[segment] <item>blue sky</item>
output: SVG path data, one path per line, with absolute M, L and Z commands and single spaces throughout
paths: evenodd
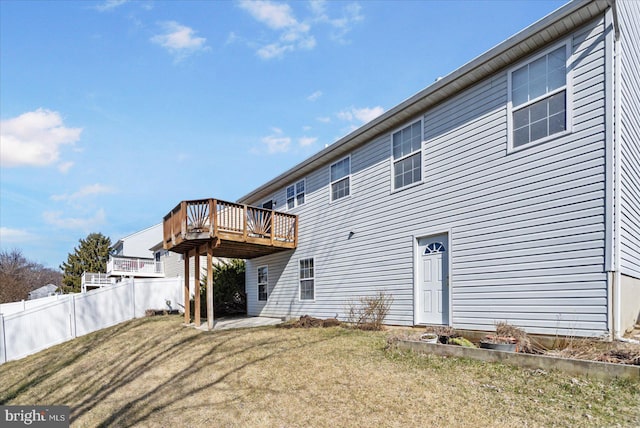
M 21 249 L 27 258 L 57 268 L 86 234 L 99 231 L 114 240 L 157 223 L 181 200 L 211 197 L 233 201 L 434 82 L 562 5 L 564 1 L 299 1 L 287 3 L 264 1 L 29 1 L 1 0 L 0 5 L 0 249 Z

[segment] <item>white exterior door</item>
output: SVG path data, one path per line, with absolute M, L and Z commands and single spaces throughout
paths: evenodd
M 447 241 L 445 236 L 429 238 L 423 238 L 418 241 L 418 276 L 416 298 L 416 324 L 432 324 L 445 325 L 449 323 L 449 306 L 448 275 Z

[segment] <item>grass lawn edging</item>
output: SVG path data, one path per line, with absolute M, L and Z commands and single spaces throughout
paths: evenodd
M 418 341 L 398 340 L 395 345 L 398 350 L 408 350 L 419 353 L 450 357 L 469 358 L 489 362 L 498 362 L 525 368 L 551 370 L 556 369 L 567 373 L 603 379 L 622 378 L 634 380 L 640 380 L 640 366 L 562 358 L 550 356 L 508 352 L 476 348 L 468 348 L 454 345 L 432 344 Z

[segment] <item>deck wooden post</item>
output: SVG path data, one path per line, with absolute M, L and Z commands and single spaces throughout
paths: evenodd
M 213 199 L 209 199 L 208 204 L 209 202 L 209 237 L 213 239 L 215 231 L 214 216 L 214 212 L 215 202 Z
M 180 226 L 182 239 L 186 239 L 188 220 L 187 204 L 186 201 L 182 201 L 180 205 L 181 206 L 180 211 L 180 221 L 181 225 Z
M 270 214 L 270 220 L 269 218 L 270 223 L 269 227 L 270 229 L 270 245 L 272 246 L 274 245 L 275 227 L 275 211 L 272 210 Z
M 184 310 L 185 324 L 190 324 L 190 306 L 189 275 L 189 252 L 185 252 L 183 258 L 184 256 Z
M 249 214 L 247 205 L 243 205 L 243 241 L 246 242 L 248 233 L 247 231 L 248 221 L 248 216 Z
M 218 209 L 217 208 L 217 201 L 218 200 L 214 199 L 212 201 L 212 205 L 211 209 L 212 213 L 212 223 L 213 227 L 212 238 L 218 234 L 218 217 L 217 213 Z
M 214 297 L 213 292 L 213 269 L 212 265 L 213 259 L 213 247 L 214 245 L 211 241 L 207 246 L 207 283 L 206 287 L 207 307 L 207 326 L 209 330 L 212 330 L 214 326 L 214 314 L 213 301 Z
M 201 302 L 199 282 L 200 268 L 200 258 L 198 249 L 193 251 L 195 251 L 194 270 L 195 287 L 194 316 L 194 322 L 196 327 L 199 327 L 201 324 L 201 319 L 200 308 Z

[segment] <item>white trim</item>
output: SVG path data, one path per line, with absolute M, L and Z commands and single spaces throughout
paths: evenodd
M 390 166 L 390 193 L 392 194 L 415 186 L 424 183 L 425 177 L 424 170 L 425 160 L 424 158 L 425 154 L 424 147 L 425 143 L 424 134 L 424 129 L 423 114 L 417 117 L 392 130 L 389 134 Z M 398 132 L 417 123 L 415 122 L 420 122 L 420 149 L 414 151 L 409 154 L 405 155 L 398 159 L 394 159 L 393 144 L 393 135 Z M 411 183 L 397 188 L 395 186 L 395 163 L 399 162 L 418 153 L 420 151 L 420 172 L 421 176 L 420 180 Z
M 351 197 L 352 193 L 352 165 L 351 154 L 343 157 L 337 160 L 329 165 L 329 197 L 330 203 L 338 202 L 339 201 Z M 349 159 L 349 172 L 346 176 L 334 181 L 331 178 L 331 168 L 338 163 L 344 161 L 342 160 Z M 347 179 L 348 179 L 349 183 L 349 193 L 343 197 L 333 200 L 333 184 L 341 181 Z
M 285 210 L 288 211 L 293 210 L 296 208 L 305 204 L 307 199 L 307 192 L 306 177 L 292 183 L 292 184 L 285 187 Z M 304 182 L 304 192 L 303 192 L 305 200 L 302 204 L 299 204 L 297 199 L 299 194 L 297 191 L 297 186 L 300 182 Z M 289 208 L 288 201 L 289 201 L 288 194 L 288 188 L 293 187 L 294 193 L 293 199 L 294 203 L 293 207 Z
M 452 290 L 453 288 L 451 279 L 453 275 L 452 268 L 452 228 L 430 228 L 418 230 L 411 237 L 411 242 L 413 253 L 413 325 L 418 325 L 416 323 L 418 318 L 417 309 L 417 305 L 419 281 L 419 274 L 418 274 L 420 254 L 418 240 L 442 235 L 446 235 L 447 248 L 444 250 L 448 251 L 447 260 L 447 271 L 448 275 L 447 280 L 448 302 L 448 321 L 447 325 L 453 326 L 453 295 Z
M 568 37 L 560 42 L 556 43 L 533 55 L 528 57 L 511 66 L 507 71 L 507 154 L 518 151 L 559 138 L 573 132 L 573 60 L 572 37 Z M 566 95 L 565 130 L 525 144 L 517 147 L 513 147 L 513 115 L 514 109 L 512 103 L 512 76 L 513 72 L 530 63 L 544 56 L 564 45 L 566 52 L 566 78 L 565 85 L 518 106 L 517 110 L 527 107 L 564 90 Z
M 299 258 L 297 262 L 297 269 L 298 291 L 298 302 L 316 302 L 316 285 L 317 273 L 316 269 L 315 256 L 307 257 Z M 313 299 L 301 299 L 301 280 L 308 280 L 313 279 Z M 312 260 L 313 266 L 313 277 L 309 278 L 301 279 L 300 276 L 300 262 L 305 260 Z
M 267 302 L 269 297 L 269 280 L 268 263 L 267 265 L 257 266 L 256 269 L 256 280 L 257 288 L 256 286 L 257 294 L 257 301 L 260 302 Z M 267 281 L 263 284 L 266 286 L 266 299 L 262 300 L 261 298 L 260 300 L 260 288 L 259 288 L 262 283 L 259 282 L 259 278 L 260 276 L 259 272 L 261 268 L 266 268 L 266 277 Z

